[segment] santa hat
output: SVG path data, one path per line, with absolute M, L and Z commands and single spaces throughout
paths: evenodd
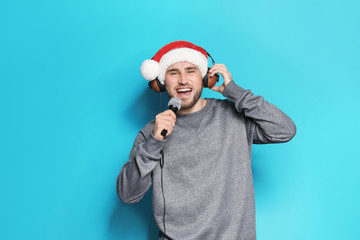
M 142 64 L 140 68 L 143 77 L 147 80 L 151 81 L 157 78 L 163 85 L 165 80 L 165 73 L 168 67 L 174 63 L 186 61 L 195 65 L 198 67 L 201 73 L 202 77 L 204 77 L 208 70 L 208 55 L 206 51 L 202 48 L 191 43 L 186 41 L 176 41 L 166 45 L 159 50 L 151 59 L 146 59 Z

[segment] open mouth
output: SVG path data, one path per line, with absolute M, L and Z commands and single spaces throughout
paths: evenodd
M 180 88 L 176 90 L 177 94 L 181 97 L 185 97 L 190 95 L 192 91 L 192 89 L 190 88 Z

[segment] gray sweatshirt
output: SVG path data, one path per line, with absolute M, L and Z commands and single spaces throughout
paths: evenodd
M 208 99 L 205 107 L 198 112 L 184 115 L 178 114 L 175 126 L 172 133 L 165 139 L 160 141 L 153 137 L 152 132 L 154 125 L 154 120 L 150 121 L 137 135 L 127 163 L 123 166 L 117 179 L 117 192 L 120 199 L 126 203 L 134 203 L 140 200 L 153 184 L 153 191 L 152 199 L 155 222 L 160 230 L 159 239 L 171 239 L 192 240 L 196 239 L 217 240 L 223 239 L 230 240 L 243 240 L 256 239 L 255 220 L 255 204 L 254 191 L 251 167 L 251 149 L 253 143 L 261 144 L 286 142 L 292 139 L 296 132 L 295 124 L 291 119 L 274 105 L 266 101 L 260 96 L 255 96 L 250 90 L 246 90 L 231 81 L 225 88 L 224 93 L 226 100 Z M 164 164 L 160 167 L 160 159 Z

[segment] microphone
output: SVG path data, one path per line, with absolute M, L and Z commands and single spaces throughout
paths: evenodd
M 179 109 L 180 111 L 181 107 L 181 100 L 179 98 L 175 97 L 174 97 L 170 99 L 168 103 L 168 108 L 174 112 L 176 114 Z M 165 137 L 167 133 L 167 130 L 165 129 L 163 129 L 161 133 L 162 136 Z

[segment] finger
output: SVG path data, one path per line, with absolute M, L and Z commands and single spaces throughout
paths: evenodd
M 164 115 L 160 115 L 156 118 L 158 119 L 169 121 L 175 123 L 176 121 L 176 115 L 168 115 L 162 114 Z
M 226 66 L 223 64 L 219 64 L 216 66 L 225 70 L 227 70 Z
M 155 120 L 156 122 L 161 121 L 168 121 L 173 123 L 174 125 L 176 121 L 176 116 L 174 119 L 174 116 L 165 114 L 160 114 L 158 115 L 157 115 Z
M 225 71 L 228 69 L 224 66 L 216 66 L 214 65 L 213 67 L 208 70 L 211 72 L 212 72 L 212 71 L 221 69 L 221 70 Z
M 173 113 L 168 113 L 160 115 L 159 118 L 162 119 L 166 119 L 164 120 L 170 121 L 174 123 L 176 122 L 176 115 L 171 111 Z
M 170 120 L 170 121 L 167 119 L 161 119 L 156 123 L 157 125 L 157 127 L 168 127 L 172 128 L 176 125 L 175 124 L 174 122 Z
M 170 131 L 174 128 L 167 122 L 160 122 L 157 126 L 157 130 L 160 134 L 164 129 L 168 131 Z
M 225 80 L 225 78 L 232 79 L 231 73 L 226 69 L 222 68 L 217 68 L 215 69 L 211 72 L 209 72 L 210 77 L 213 77 L 216 73 L 220 73 Z
M 165 114 L 163 115 L 170 116 L 172 118 L 173 118 L 174 121 L 176 121 L 176 114 L 171 110 L 167 110 L 163 112 Z
M 224 76 L 225 72 L 223 69 L 216 69 L 210 73 L 211 78 L 212 77 L 216 74 L 219 73 L 223 76 Z
M 168 110 L 170 111 L 170 115 L 173 119 L 175 123 L 176 120 L 176 115 L 172 110 Z
M 225 71 L 227 71 L 227 69 L 225 65 L 221 64 L 217 64 L 217 65 L 212 66 L 209 71 L 212 71 L 216 69 L 221 69 Z
M 215 86 L 211 88 L 210 89 L 217 92 L 220 92 L 219 87 Z

